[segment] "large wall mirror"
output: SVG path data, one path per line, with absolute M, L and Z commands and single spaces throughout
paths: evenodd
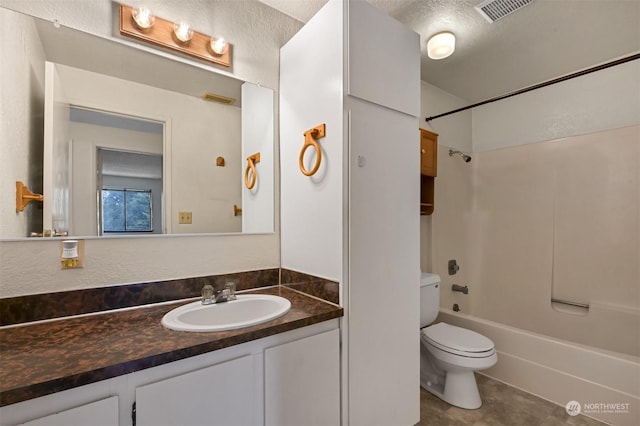
M 2 200 L 0 211 L 0 238 L 7 239 L 52 235 L 85 236 L 214 233 L 266 233 L 274 231 L 274 91 L 212 71 L 208 66 L 200 67 L 134 47 L 128 43 L 105 39 L 5 9 L 0 7 L 0 24 L 8 36 L 0 40 L 2 60 L 0 150 L 0 184 Z M 31 202 L 21 213 L 15 210 L 13 190 L 20 180 L 34 193 L 43 194 L 44 202 Z M 260 152 L 260 161 L 246 173 L 247 158 Z

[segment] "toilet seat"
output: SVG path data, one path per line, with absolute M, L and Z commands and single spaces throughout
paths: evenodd
M 442 322 L 425 328 L 421 332 L 421 338 L 427 343 L 439 349 L 454 355 L 472 358 L 481 358 L 490 357 L 495 354 L 495 348 L 493 342 L 485 336 L 470 330 L 454 326 Z

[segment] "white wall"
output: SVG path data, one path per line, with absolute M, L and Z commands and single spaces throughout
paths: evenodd
M 83 270 L 61 271 L 59 267 L 59 241 L 0 241 L 0 296 L 7 297 L 18 295 L 176 278 L 278 267 L 280 263 L 278 225 L 273 235 L 238 235 L 154 237 L 89 240 L 86 244 L 86 266 Z M 158 16 L 170 18 L 178 15 L 193 22 L 195 28 L 205 33 L 224 34 L 233 45 L 234 56 L 230 73 L 237 78 L 260 83 L 267 87 L 278 88 L 279 48 L 301 27 L 300 23 L 256 1 L 209 1 L 205 3 L 193 0 L 174 2 L 152 0 L 143 2 L 155 10 Z M 0 0 L 0 6 L 28 13 L 49 20 L 58 19 L 62 24 L 108 38 L 113 38 L 113 12 L 110 0 L 35 0 L 26 2 L 18 0 Z M 265 31 L 273 27 L 278 28 L 280 32 Z M 276 218 L 279 214 L 276 201 Z M 276 166 L 276 181 L 279 172 Z M 276 190 L 276 200 L 280 193 Z
M 461 112 L 449 116 L 426 122 L 425 118 L 466 106 L 470 104 L 470 102 L 450 94 L 435 86 L 421 80 L 421 114 L 419 124 L 421 128 L 427 129 L 439 135 L 439 143 L 448 148 L 452 148 L 466 152 L 472 151 L 472 143 L 471 110 Z
M 421 243 L 421 270 L 425 272 L 439 271 L 442 280 L 441 305 L 451 308 L 453 303 L 464 305 L 458 296 L 448 290 L 453 283 L 463 283 L 468 281 L 473 257 L 470 252 L 470 234 L 469 221 L 473 197 L 471 179 L 474 162 L 466 163 L 457 156 L 451 157 L 447 154 L 450 148 L 470 153 L 472 145 L 471 110 L 466 111 L 428 122 L 424 122 L 425 118 L 468 105 L 470 103 L 425 82 L 421 82 L 421 113 L 419 125 L 438 134 L 438 175 L 435 180 L 435 203 L 434 214 L 420 217 Z M 456 259 L 461 268 L 457 275 L 450 276 L 446 273 L 447 263 L 451 259 Z
M 301 23 L 255 0 L 230 1 L 226 0 L 210 0 L 205 2 L 197 0 L 168 1 L 164 0 L 134 0 L 123 3 L 133 7 L 143 5 L 152 9 L 157 16 L 170 20 L 184 19 L 191 23 L 196 30 L 211 35 L 223 35 L 233 46 L 232 68 L 217 67 L 199 62 L 193 62 L 198 66 L 217 70 L 234 76 L 243 80 L 261 84 L 266 87 L 278 87 L 278 49 L 301 27 Z M 62 25 L 107 38 L 121 38 L 114 24 L 117 20 L 117 3 L 109 0 L 0 0 L 0 6 L 51 21 L 55 19 Z M 278 28 L 280 32 L 274 32 L 272 28 Z
M 13 161 L 5 161 L 0 168 L 0 182 L 10 182 L 11 186 L 0 188 L 0 234 L 16 238 L 26 237 L 30 231 L 40 231 L 42 227 L 42 203 L 33 202 L 21 213 L 16 213 L 15 204 L 15 181 L 22 181 L 33 193 L 42 193 L 42 171 L 37 165 L 42 163 L 43 132 L 42 127 L 44 108 L 44 66 L 44 56 L 36 30 L 32 23 L 26 19 L 21 19 L 0 9 L 0 51 L 3 55 L 0 71 L 0 98 L 16 99 L 13 103 L 0 102 L 0 133 L 5 141 L 0 144 L 0 159 L 11 158 Z M 36 121 L 26 119 L 30 117 L 36 117 Z M 19 140 L 23 143 L 6 143 Z M 31 55 L 23 54 L 29 51 Z
M 478 152 L 543 141 L 552 140 L 609 129 L 635 125 L 640 121 L 640 61 L 636 60 L 630 62 L 490 104 L 473 109 L 473 151 Z
M 343 276 L 343 208 L 344 166 L 343 81 L 343 49 L 342 4 L 334 0 L 324 7 L 282 48 L 280 112 L 281 116 L 281 138 L 280 151 L 282 207 L 281 215 L 282 267 L 307 273 L 340 282 Z M 304 132 L 322 123 L 326 123 L 326 136 L 318 140 L 322 153 L 322 163 L 317 173 L 311 177 L 303 176 L 298 165 L 299 154 L 304 142 Z M 304 163 L 307 170 L 311 169 L 316 160 L 315 154 L 312 147 L 306 151 Z M 332 28 L 328 28 L 327 22 L 336 22 Z M 313 60 L 313 58 L 328 58 L 324 60 Z

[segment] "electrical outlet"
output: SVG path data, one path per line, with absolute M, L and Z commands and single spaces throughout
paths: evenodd
M 179 212 L 179 224 L 192 224 L 192 212 Z

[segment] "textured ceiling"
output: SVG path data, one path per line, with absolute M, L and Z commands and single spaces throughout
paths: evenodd
M 421 75 L 423 80 L 459 97 L 474 102 L 496 96 L 633 53 L 640 51 L 640 0 L 535 0 L 529 5 L 494 23 L 487 22 L 473 7 L 483 0 L 368 0 L 373 5 L 419 33 L 421 37 Z M 307 22 L 328 0 L 259 0 L 264 3 L 302 22 Z M 438 61 L 430 60 L 426 54 L 426 42 L 429 36 L 447 29 L 457 34 L 456 52 L 448 58 Z

